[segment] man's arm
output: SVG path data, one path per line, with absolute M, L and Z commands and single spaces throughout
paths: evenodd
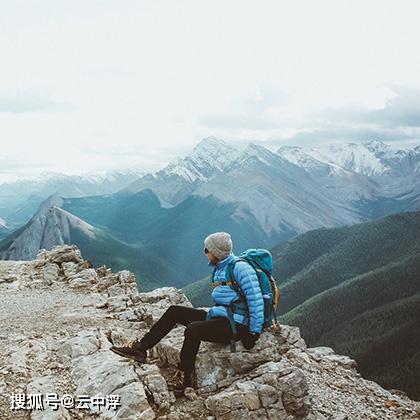
M 247 301 L 249 316 L 249 332 L 251 333 L 260 334 L 262 330 L 262 325 L 264 321 L 264 303 L 257 275 L 254 269 L 247 263 L 243 261 L 238 261 L 234 267 L 234 276 Z

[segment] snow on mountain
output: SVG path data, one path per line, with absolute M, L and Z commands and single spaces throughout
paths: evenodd
M 332 163 L 326 163 L 319 160 L 304 151 L 302 148 L 294 146 L 283 146 L 276 151 L 281 156 L 282 156 L 290 162 L 296 165 L 304 168 L 311 172 L 319 174 L 328 175 L 331 171 L 333 166 L 338 166 Z
M 307 150 L 307 153 L 319 161 L 331 164 L 335 164 L 347 170 L 369 176 L 381 175 L 389 170 L 377 155 L 374 150 L 370 149 L 363 144 L 355 143 L 336 143 Z
M 277 150 L 277 153 L 289 161 L 303 168 L 309 173 L 326 189 L 340 197 L 345 201 L 356 201 L 362 199 L 370 199 L 375 195 L 377 188 L 374 182 L 367 176 L 343 168 L 336 163 L 323 161 L 317 159 L 308 152 L 299 147 L 293 146 L 283 146 Z
M 64 197 L 78 197 L 107 194 L 115 192 L 128 185 L 135 180 L 142 176 L 142 172 L 131 170 L 120 170 L 122 171 L 93 172 L 81 175 L 68 175 L 52 172 L 44 172 L 35 177 L 21 179 L 14 182 L 0 184 L 0 212 L 8 221 L 11 227 L 17 227 L 27 222 L 30 218 L 37 210 L 38 206 L 49 196 L 57 192 Z
M 387 176 L 400 177 L 403 165 L 398 152 L 381 142 L 331 144 L 317 148 L 305 149 L 294 146 L 285 146 L 274 152 L 263 146 L 251 143 L 243 149 L 239 149 L 219 139 L 209 137 L 202 140 L 189 155 L 177 159 L 158 172 L 145 176 L 124 191 L 133 193 L 149 188 L 158 196 L 164 206 L 174 206 L 193 194 L 203 196 L 213 196 L 225 203 L 239 203 L 237 214 L 239 218 L 254 217 L 268 235 L 275 231 L 293 231 L 301 232 L 323 226 L 334 226 L 354 223 L 365 220 L 358 203 L 375 202 L 382 197 L 393 197 L 399 194 L 414 202 L 416 194 L 411 198 L 407 195 L 411 190 L 403 183 L 390 185 L 389 178 L 383 181 L 381 177 Z M 402 158 L 416 161 L 416 156 L 405 153 Z M 399 167 L 393 159 L 399 161 Z
M 159 174 L 165 176 L 178 175 L 190 182 L 201 181 L 205 181 L 219 173 L 229 169 L 229 167 L 240 157 L 240 151 L 224 141 L 213 137 L 206 137 L 197 145 L 196 145 L 190 154 L 183 158 L 179 158 L 167 165 Z
M 51 194 L 57 192 L 63 196 L 71 197 L 92 195 L 109 194 L 117 191 L 144 175 L 143 172 L 131 170 L 88 173 L 80 175 L 69 175 L 52 172 L 44 172 L 36 176 L 28 178 L 23 178 L 18 181 L 0 184 L 0 203 L 3 198 L 11 196 L 17 192 L 21 196 L 27 197 L 36 193 L 45 199 Z
M 227 171 L 234 165 L 241 155 L 241 151 L 222 140 L 212 137 L 207 137 L 194 147 L 191 153 L 182 158 L 178 158 L 168 164 L 167 166 L 153 174 L 146 175 L 131 184 L 119 192 L 124 193 L 135 193 L 148 188 L 152 190 L 159 198 L 163 206 L 172 206 L 177 204 L 189 196 L 200 183 L 207 182 L 217 175 Z
M 131 169 L 122 170 L 102 171 L 87 172 L 79 175 L 70 175 L 52 171 L 44 171 L 37 175 L 28 176 L 12 182 L 5 182 L 0 184 L 0 189 L 3 188 L 17 186 L 21 188 L 29 184 L 31 188 L 38 186 L 42 187 L 46 184 L 54 184 L 61 183 L 83 185 L 96 184 L 99 186 L 102 184 L 109 184 L 107 185 L 117 184 L 113 189 L 107 192 L 111 193 L 119 188 L 121 183 L 126 184 L 132 180 L 144 175 L 144 172 Z
M 189 154 L 173 161 L 159 171 L 142 176 L 117 192 L 114 197 L 134 194 L 149 189 L 158 197 L 163 207 L 174 207 L 193 195 L 216 198 L 224 205 L 234 204 L 236 218 L 247 223 L 255 223 L 268 235 L 299 233 L 320 227 L 329 227 L 360 222 L 370 217 L 378 217 L 397 211 L 417 210 L 420 202 L 420 145 L 410 149 L 400 149 L 381 142 L 351 143 L 335 143 L 307 149 L 295 146 L 284 146 L 276 151 L 251 143 L 244 148 L 239 148 L 214 137 L 206 137 Z M 28 204 L 25 214 L 36 204 L 38 196 Z M 66 196 L 60 191 L 60 195 L 53 199 L 58 201 L 50 204 L 60 207 L 60 196 Z
M 291 232 L 302 232 L 320 227 L 333 226 L 357 222 L 361 218 L 346 201 L 346 197 L 337 197 L 337 194 L 326 189 L 304 169 L 281 156 L 259 145 L 250 144 L 242 153 L 238 164 L 229 171 L 213 178 L 208 182 L 199 185 L 193 193 L 202 196 L 213 196 L 226 203 L 231 202 L 243 204 L 237 214 L 237 218 L 242 218 L 247 214 L 255 218 L 249 223 L 258 223 L 268 236 L 282 232 L 286 235 Z
M 280 148 L 280 153 L 288 155 L 287 158 L 302 166 L 305 166 L 305 160 L 300 156 L 295 156 L 297 153 L 310 156 L 321 162 L 329 164 L 334 164 L 346 170 L 372 177 L 394 175 L 403 176 L 420 169 L 420 146 L 409 149 L 396 148 L 379 141 L 370 141 L 362 143 L 332 143 L 315 148 L 306 149 L 296 148 L 290 148 L 292 150 L 287 151 L 287 147 Z M 299 149 L 299 153 L 294 150 Z

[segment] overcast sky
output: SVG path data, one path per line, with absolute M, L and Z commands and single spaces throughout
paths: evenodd
M 175 1 L 107 0 L 0 0 L 0 138 L 2 154 L 0 158 L 0 181 L 48 170 L 72 173 L 129 167 L 147 171 L 157 169 L 176 156 L 185 153 L 204 137 L 213 135 L 230 141 L 249 140 L 271 143 L 318 144 L 327 141 L 360 141 L 374 139 L 391 141 L 420 142 L 420 1 L 349 1 L 179 0 Z

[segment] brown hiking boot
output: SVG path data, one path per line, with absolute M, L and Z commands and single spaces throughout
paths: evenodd
M 119 355 L 128 358 L 130 358 L 138 362 L 142 363 L 146 362 L 147 356 L 147 351 L 142 345 L 139 340 L 135 340 L 122 347 L 110 346 L 110 350 Z
M 184 392 L 187 387 L 193 387 L 192 380 L 192 373 L 189 374 L 184 372 L 178 368 L 175 372 L 171 379 L 169 380 L 168 387 L 169 390 L 174 392 L 175 397 L 179 397 L 184 396 Z

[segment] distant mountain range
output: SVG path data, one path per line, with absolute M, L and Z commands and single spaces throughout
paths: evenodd
M 230 217 L 236 210 L 235 205 L 221 203 L 215 199 L 205 199 L 193 196 L 187 199 L 176 207 L 166 208 L 161 207 L 159 200 L 149 189 L 135 194 L 100 196 L 84 198 L 63 198 L 56 195 L 44 202 L 37 214 L 24 226 L 0 242 L 0 259 L 31 259 L 41 247 L 51 248 L 52 244 L 75 243 L 96 266 L 103 263 L 113 268 L 115 259 L 122 259 L 127 263 L 126 267 L 138 274 L 150 284 L 155 284 L 156 277 L 161 285 L 184 285 L 195 280 L 198 273 L 207 274 L 208 268 L 202 250 L 202 239 L 212 230 L 228 230 L 237 238 L 237 246 L 248 246 L 252 237 L 264 241 L 264 234 L 255 223 L 241 224 Z M 90 226 L 131 247 L 142 249 L 145 255 L 152 256 L 148 269 L 142 272 L 135 269 L 135 254 L 133 260 L 128 259 L 126 255 L 127 249 L 120 246 L 115 249 L 114 258 L 106 262 L 85 250 L 85 240 L 78 235 L 64 235 L 68 224 L 75 227 L 82 226 L 85 239 Z M 55 216 L 50 223 L 56 230 L 51 230 L 46 222 L 51 214 Z M 148 272 L 163 273 L 157 277 L 153 276 L 149 279 Z M 55 217 L 58 210 L 67 216 L 65 218 Z M 95 247 L 98 250 L 105 245 L 100 240 Z M 90 243 L 98 240 L 90 235 Z M 141 283 L 141 289 L 150 288 Z M 154 264 L 159 258 L 161 266 Z M 164 275 L 165 270 L 172 275 Z
M 27 224 L 14 232 L 7 238 L 0 242 L 1 259 L 18 260 L 29 260 L 41 249 L 51 249 L 54 245 L 71 244 L 78 244 L 84 252 L 84 256 L 94 262 L 95 266 L 105 265 L 123 270 L 129 268 L 134 272 L 142 290 L 152 290 L 162 283 L 162 279 L 166 279 L 170 283 L 174 283 L 177 276 L 175 269 L 158 256 L 141 246 L 134 246 L 119 240 L 104 230 L 94 226 L 73 215 L 60 207 L 64 204 L 64 199 L 54 194 L 40 206 L 38 211 Z
M 251 247 L 271 247 L 302 233 L 319 228 L 351 225 L 392 213 L 420 209 L 420 147 L 404 150 L 395 150 L 380 142 L 353 144 L 331 145 L 316 149 L 304 149 L 296 147 L 283 147 L 274 151 L 254 143 L 240 149 L 212 136 L 201 141 L 187 157 L 177 159 L 158 172 L 135 177 L 124 176 L 125 186 L 114 193 L 86 195 L 86 189 L 76 197 L 68 189 L 65 195 L 60 191 L 44 203 L 48 208 L 54 200 L 59 199 L 59 204 L 54 204 L 85 223 L 103 231 L 125 244 L 149 251 L 145 254 L 159 256 L 175 273 L 169 278 L 159 277 L 160 285 L 174 284 L 183 286 L 207 275 L 208 269 L 202 254 L 202 242 L 204 237 L 213 231 L 224 230 L 231 232 L 236 250 Z M 30 233 L 35 229 L 26 224 L 23 230 L 19 230 L 0 243 L 0 256 L 6 259 L 18 254 L 21 258 L 30 259 L 43 243 L 52 244 L 59 239 L 49 231 L 45 231 L 42 242 Z M 26 234 L 18 241 L 18 235 Z
M 72 176 L 56 173 L 47 172 L 36 177 L 26 178 L 13 182 L 4 183 L 0 184 L 0 216 L 7 222 L 9 231 L 21 226 L 27 222 L 36 212 L 41 203 L 53 194 L 58 194 L 64 197 L 75 197 L 108 194 L 118 191 L 142 175 L 141 171 L 125 170 L 123 171 L 111 171 L 107 172 L 76 176 Z
M 163 206 L 175 206 L 191 195 L 206 197 L 213 196 L 224 202 L 241 203 L 234 217 L 240 218 L 242 209 L 249 211 L 267 234 L 283 232 L 301 233 L 320 227 L 331 227 L 359 222 L 395 212 L 420 209 L 420 146 L 405 150 L 393 149 L 385 143 L 374 141 L 361 144 L 351 143 L 330 145 L 315 149 L 305 149 L 297 147 L 282 147 L 275 151 L 251 143 L 245 148 L 240 150 L 221 140 L 209 136 L 198 144 L 188 156 L 176 160 L 154 174 L 147 174 L 120 192 L 130 194 L 149 188 L 157 195 Z
M 274 274 L 280 285 L 280 321 L 286 324 L 299 326 L 303 337 L 310 346 L 331 346 L 335 351 L 348 354 L 358 362 L 360 371 L 364 377 L 377 381 L 385 387 L 403 389 L 413 398 L 420 399 L 420 360 L 419 356 L 420 332 L 420 211 L 389 216 L 375 221 L 339 228 L 314 230 L 298 236 L 272 249 L 274 264 Z M 211 302 L 211 292 L 210 281 L 208 277 L 183 288 L 186 294 L 195 306 L 208 306 Z

